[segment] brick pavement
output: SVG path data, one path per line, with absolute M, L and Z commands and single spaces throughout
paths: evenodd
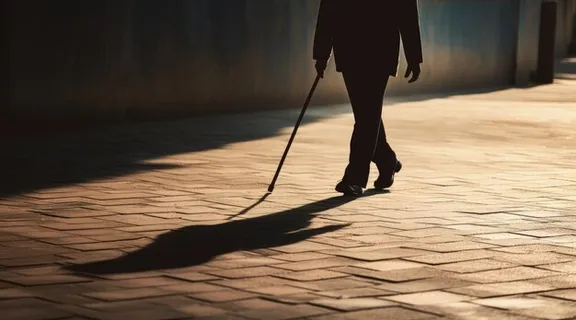
M 16 319 L 278 319 L 570 319 L 576 317 L 576 150 L 576 81 L 564 77 L 552 85 L 479 94 L 390 102 L 384 112 L 389 138 L 406 165 L 390 193 L 369 192 L 365 197 L 352 201 L 338 197 L 332 190 L 345 165 L 352 118 L 347 106 L 311 109 L 292 149 L 274 194 L 264 195 L 299 110 L 280 111 L 149 124 L 32 141 L 13 142 L 5 148 L 0 207 L 0 319 Z

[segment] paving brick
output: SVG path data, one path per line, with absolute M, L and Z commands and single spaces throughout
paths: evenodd
M 469 241 L 458 241 L 454 242 L 450 242 L 434 244 L 409 245 L 406 247 L 412 248 L 445 253 L 450 252 L 454 252 L 470 250 L 476 250 L 490 248 L 494 248 L 498 246 L 494 245 L 491 245 L 484 243 Z
M 311 304 L 319 306 L 338 310 L 343 311 L 350 311 L 366 309 L 372 309 L 382 307 L 393 306 L 394 303 L 374 298 L 345 298 L 341 299 L 321 299 L 312 301 Z
M 67 253 L 62 253 L 58 255 L 66 258 L 73 259 L 76 264 L 79 260 L 88 261 L 101 260 L 112 259 L 120 257 L 124 255 L 125 253 L 119 250 L 98 250 L 94 251 L 82 252 L 75 251 Z
M 47 265 L 59 262 L 65 260 L 64 258 L 53 255 L 48 255 L 44 256 L 37 256 L 22 258 L 4 259 L 0 259 L 0 266 L 9 267 L 7 268 L 14 267 L 25 267 L 43 265 Z
M 557 236 L 570 235 L 574 233 L 574 229 L 556 228 L 545 228 L 541 229 L 531 230 L 527 230 L 516 232 L 516 233 L 524 235 L 526 235 L 534 237 L 552 237 Z
M 170 224 L 167 223 L 165 224 L 146 225 L 142 226 L 132 226 L 117 228 L 119 231 L 128 232 L 133 232 L 142 233 L 150 231 L 161 231 L 165 232 L 177 229 L 182 225 L 174 223 Z
M 532 283 L 525 281 L 511 281 L 513 282 L 508 282 L 485 284 L 481 284 L 463 287 L 445 289 L 448 291 L 461 294 L 472 296 L 485 298 L 490 297 L 494 297 L 510 295 L 524 294 L 531 293 L 549 291 L 554 289 L 553 287 Z
M 463 280 L 481 283 L 487 283 L 506 282 L 541 278 L 550 277 L 558 274 L 557 273 L 550 271 L 529 267 L 516 267 L 514 268 L 510 268 L 480 272 L 458 275 L 457 277 Z
M 493 257 L 495 254 L 494 252 L 486 250 L 465 250 L 463 251 L 447 253 L 438 253 L 425 255 L 421 255 L 412 257 L 404 257 L 405 260 L 429 264 L 443 264 L 460 262 L 464 261 L 484 259 Z
M 0 301 L 0 310 L 2 310 L 2 315 L 3 319 L 30 319 L 34 320 L 55 319 L 61 319 L 67 317 L 72 317 L 74 314 L 59 309 L 47 302 L 42 300 L 31 298 L 23 298 L 19 299 L 4 300 Z
M 39 320 L 66 319 L 72 319 L 73 314 L 64 311 L 51 309 L 33 308 L 26 309 L 24 308 L 20 308 L 16 309 L 3 309 L 2 312 L 4 319 L 18 320 L 22 319 L 29 320 Z
M 456 225 L 449 225 L 444 227 L 449 229 L 458 230 L 457 233 L 463 235 L 472 235 L 486 233 L 496 233 L 501 232 L 507 229 L 502 227 L 496 226 L 488 226 L 473 224 L 458 224 Z
M 425 267 L 425 264 L 416 263 L 402 260 L 392 259 L 393 260 L 388 260 L 376 262 L 365 263 L 357 264 L 356 267 L 380 271 L 402 270 L 414 268 L 418 268 Z
M 503 252 L 516 254 L 529 253 L 554 252 L 559 252 L 556 250 L 564 250 L 568 248 L 553 245 L 545 244 L 535 244 L 533 245 L 522 245 L 509 247 L 495 248 L 490 250 L 499 252 Z
M 75 235 L 82 236 L 86 237 L 96 235 L 101 235 L 110 234 L 111 230 L 110 228 L 105 228 L 99 229 L 101 228 L 96 228 L 94 229 L 90 229 L 74 230 L 66 231 L 66 234 L 70 234 Z M 126 227 L 121 227 L 117 229 L 123 229 Z
M 377 226 L 373 226 L 371 223 L 369 226 L 355 227 L 359 224 L 355 224 L 350 228 L 346 228 L 346 233 L 350 235 L 376 235 L 387 234 L 394 231 L 398 231 L 398 229 L 389 228 L 385 227 Z
M 145 225 L 162 224 L 169 223 L 172 221 L 169 219 L 155 218 L 155 217 L 140 215 L 142 214 L 131 214 L 129 215 L 124 215 L 118 216 L 118 215 L 107 217 L 101 217 L 100 219 L 112 222 L 121 223 L 125 225 L 135 225 L 140 226 Z
M 274 265 L 275 268 L 279 268 L 287 270 L 296 271 L 300 271 L 317 269 L 322 268 L 327 268 L 352 265 L 358 263 L 358 261 L 350 259 L 335 257 L 330 258 L 314 260 L 311 260 L 299 262 L 295 262 L 279 264 Z
M 89 238 L 99 242 L 110 242 L 117 241 L 132 240 L 136 240 L 144 238 L 142 235 L 127 232 L 123 233 L 122 233 L 115 232 L 111 234 L 107 234 L 88 236 L 88 238 Z
M 225 260 L 217 260 L 204 264 L 206 266 L 224 269 L 243 268 L 260 266 L 264 266 L 275 265 L 283 263 L 284 261 L 263 257 L 258 257 L 254 258 L 233 259 Z
M 97 301 L 83 305 L 83 307 L 93 310 L 101 311 L 109 313 L 118 312 L 123 312 L 132 310 L 147 309 L 151 309 L 156 306 L 158 300 L 148 299 L 140 299 L 136 300 L 109 301 Z M 189 299 L 189 302 L 193 302 L 193 301 Z
M 317 299 L 322 298 L 322 296 L 317 295 L 317 292 L 313 292 L 309 291 L 311 292 L 306 292 L 293 294 L 283 295 L 269 296 L 264 297 L 269 300 L 277 302 L 290 305 L 300 305 L 305 304 Z
M 537 315 L 538 318 L 547 319 L 567 319 L 576 317 L 576 305 L 572 302 L 550 299 L 540 299 L 525 297 L 502 297 L 498 298 L 491 298 L 478 300 L 474 300 L 474 303 L 497 308 L 510 310 L 514 313 L 522 315 L 531 316 Z
M 316 292 L 317 295 L 322 296 L 340 299 L 360 298 L 369 297 L 378 297 L 396 294 L 396 293 L 389 291 L 384 290 L 370 287 L 366 287 L 364 288 L 358 288 L 338 290 L 328 291 L 324 291 Z
M 378 286 L 376 288 L 393 292 L 402 293 L 411 293 L 427 291 L 455 289 L 456 288 L 469 286 L 474 284 L 474 283 L 452 278 L 441 278 L 431 277 L 431 278 L 409 281 L 398 283 L 385 283 Z
M 105 301 L 112 301 L 131 300 L 144 298 L 165 296 L 170 295 L 174 293 L 173 291 L 167 289 L 153 288 L 137 288 L 135 289 L 116 290 L 112 291 L 102 292 L 85 293 L 84 295 L 87 297 Z
M 304 253 L 299 253 L 279 254 L 273 255 L 273 258 L 279 260 L 291 261 L 294 262 L 312 260 L 316 260 L 330 257 L 330 255 L 316 252 L 302 252 Z
M 566 290 L 563 290 L 553 291 L 542 293 L 541 294 L 541 295 L 549 297 L 562 299 L 576 301 L 576 289 L 570 289 Z
M 470 296 L 455 294 L 447 292 L 439 291 L 426 291 L 428 292 L 423 292 L 390 296 L 385 297 L 386 300 L 394 301 L 414 305 L 431 305 L 447 303 L 465 301 L 473 300 L 474 298 Z
M 542 252 L 536 255 L 532 254 L 521 254 L 499 253 L 491 259 L 508 262 L 519 265 L 530 266 L 535 266 L 539 265 L 560 263 L 573 261 L 574 257 L 572 256 L 560 254 L 552 252 Z
M 177 279 L 189 281 L 194 282 L 206 281 L 210 280 L 214 280 L 218 279 L 217 277 L 197 272 L 175 272 L 177 273 L 172 273 L 166 276 L 171 277 Z
M 311 241 L 341 248 L 351 248 L 366 247 L 366 244 L 361 243 L 359 242 L 346 240 L 344 239 L 337 239 L 331 238 L 323 239 L 319 238 L 321 239 L 314 239 Z
M 290 285 L 297 282 L 293 281 L 269 276 L 264 276 L 262 277 L 258 277 L 247 279 L 218 280 L 210 282 L 213 284 L 236 289 L 246 289 L 267 286 Z
M 218 291 L 223 288 L 220 286 L 209 283 L 197 282 L 195 283 L 184 283 L 166 286 L 162 287 L 163 289 L 178 293 L 196 293 L 207 292 Z
M 342 273 L 321 269 L 314 269 L 316 270 L 311 270 L 296 272 L 290 272 L 286 273 L 274 274 L 274 276 L 279 278 L 297 281 L 311 281 L 329 279 L 346 277 L 350 275 Z
M 541 278 L 530 280 L 531 283 L 539 284 L 556 288 L 563 289 L 576 288 L 576 275 L 572 274 L 564 274 L 560 275 Z
M 469 320 L 480 319 L 492 319 L 515 320 L 533 320 L 537 318 L 512 314 L 506 311 L 487 307 L 468 302 L 457 302 L 453 303 L 450 303 L 433 306 L 428 306 L 429 310 L 436 313 L 446 315 L 443 319 L 460 320 L 465 319 Z
M 289 307 L 285 306 L 272 309 L 268 309 L 252 310 L 239 313 L 241 316 L 246 317 L 250 319 L 257 319 L 261 320 L 272 319 L 284 320 L 291 319 L 300 319 L 318 315 L 326 314 L 330 312 L 330 309 L 321 308 L 316 306 L 304 305 L 300 305 L 296 306 L 291 306 Z
M 17 288 L 8 288 L 4 289 L 0 289 L 0 299 L 9 299 L 24 298 L 33 297 L 34 295 L 29 291 L 25 289 Z
M 475 260 L 444 264 L 435 266 L 435 268 L 452 272 L 461 273 L 468 273 L 484 271 L 495 270 L 514 267 L 518 266 L 508 262 L 498 261 L 490 259 L 478 259 L 480 260 Z
M 358 288 L 367 287 L 371 285 L 371 283 L 366 281 L 353 279 L 349 278 L 338 278 L 336 279 L 332 279 L 312 281 L 307 282 L 295 283 L 293 285 L 301 288 L 318 291 L 325 291 L 338 290 Z
M 484 239 L 497 240 L 520 239 L 532 239 L 534 238 L 527 235 L 524 235 L 512 233 L 490 233 L 488 234 L 477 234 L 473 236 L 475 237 Z
M 189 295 L 195 299 L 204 301 L 209 302 L 224 302 L 229 301 L 244 300 L 258 296 L 256 293 L 253 293 L 236 290 L 227 289 L 225 290 L 214 291 L 208 292 L 196 293 Z
M 354 275 L 365 278 L 393 282 L 401 282 L 435 277 L 443 273 L 442 271 L 424 267 L 425 268 L 412 268 L 405 270 L 378 271 L 355 267 L 345 267 L 341 268 L 334 268 L 335 271 Z
M 251 310 L 274 309 L 272 310 L 284 308 L 286 304 L 281 303 L 263 299 L 261 298 L 253 298 L 244 300 L 227 302 L 216 305 L 226 310 L 235 311 Z
M 147 239 L 141 239 L 144 241 L 138 240 L 118 241 L 102 242 L 98 242 L 81 244 L 77 244 L 67 245 L 66 247 L 76 250 L 83 251 L 91 251 L 112 250 L 126 248 L 142 245 L 146 243 L 151 242 Z
M 359 251 L 341 252 L 336 255 L 341 256 L 354 259 L 366 261 L 377 261 L 391 259 L 407 257 L 423 255 L 429 253 L 428 251 L 416 250 L 413 249 L 395 248 L 385 250 L 365 251 Z
M 431 227 L 433 228 L 428 228 L 412 230 L 407 230 L 396 232 L 390 233 L 390 234 L 403 237 L 417 238 L 448 235 L 448 234 L 452 233 L 452 230 L 446 228 L 440 227 Z
M 41 241 L 46 243 L 58 245 L 75 244 L 79 244 L 92 243 L 96 242 L 96 240 L 84 237 L 78 236 L 70 236 L 66 237 L 54 237 L 46 239 L 42 239 Z
M 335 247 L 328 245 L 319 243 L 311 242 L 302 242 L 300 243 L 283 246 L 273 248 L 279 252 L 288 253 L 299 253 L 326 250 L 334 249 Z
M 575 274 L 576 272 L 576 262 L 575 260 L 571 260 L 571 261 L 559 263 L 543 264 L 540 265 L 539 268 L 554 271 L 566 273 Z
M 107 320 L 117 320 L 128 319 L 157 320 L 166 320 L 177 319 L 186 317 L 186 313 L 181 312 L 174 310 L 170 308 L 161 308 L 158 307 L 150 309 L 144 309 L 132 310 L 109 314 L 102 314 L 98 319 Z
M 311 318 L 315 320 L 345 320 L 368 319 L 386 319 L 409 320 L 424 320 L 437 319 L 438 315 L 435 315 L 401 307 L 386 307 L 375 309 L 350 312 L 339 314 L 333 314 Z
M 72 232 L 73 231 L 88 230 L 121 227 L 125 226 L 124 224 L 116 222 L 110 221 L 105 222 L 93 223 L 78 224 L 60 223 L 47 223 L 43 225 L 44 227 L 56 230 L 63 231 L 68 231 Z
M 235 279 L 243 278 L 258 277 L 262 276 L 275 275 L 286 271 L 281 269 L 263 266 L 258 266 L 260 267 L 255 267 L 235 269 L 209 271 L 207 271 L 205 273 L 219 277 Z
M 192 299 L 184 297 L 178 297 L 175 296 L 171 297 L 165 297 L 157 298 L 151 301 L 155 304 L 168 307 L 172 310 L 179 313 L 184 314 L 188 317 L 197 318 L 208 318 L 213 317 L 218 318 L 227 317 L 228 313 L 226 310 L 213 306 L 202 304 Z
M 89 282 L 94 281 L 88 278 L 84 278 L 75 276 L 65 275 L 40 275 L 36 276 L 16 276 L 0 277 L 0 281 L 12 283 L 23 286 L 32 286 L 51 285 L 69 283 L 78 283 Z
M 278 286 L 258 288 L 254 288 L 246 289 L 248 291 L 265 295 L 274 296 L 280 296 L 293 295 L 302 293 L 306 293 L 308 290 L 291 286 L 286 285 L 284 286 Z
M 361 242 L 361 243 L 375 245 L 402 241 L 404 242 L 409 241 L 409 239 L 404 237 L 389 235 L 383 234 L 385 235 L 371 235 L 353 236 L 349 237 L 354 241 Z
M 179 285 L 187 283 L 186 281 L 180 281 L 177 279 L 166 277 L 152 277 L 148 278 L 129 279 L 121 280 L 114 281 L 114 285 L 124 288 L 138 288 L 155 287 L 170 286 Z

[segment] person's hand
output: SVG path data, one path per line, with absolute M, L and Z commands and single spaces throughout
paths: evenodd
M 405 78 L 411 77 L 409 76 L 412 75 L 411 80 L 410 78 L 409 83 L 412 83 L 418 80 L 420 76 L 421 72 L 420 64 L 409 64 L 406 71 Z
M 320 60 L 316 60 L 315 68 L 316 68 L 317 73 L 320 78 L 324 78 L 324 73 L 327 67 L 328 61 L 329 60 L 318 59 Z

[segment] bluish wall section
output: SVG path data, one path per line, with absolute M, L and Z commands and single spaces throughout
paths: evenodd
M 315 75 L 311 57 L 312 43 L 319 0 L 51 0 L 7 0 L 10 4 L 9 36 L 10 40 L 10 110 L 22 114 L 68 115 L 73 114 L 119 118 L 151 112 L 156 115 L 224 110 L 248 110 L 300 105 Z M 540 0 L 420 0 L 421 21 L 424 46 L 424 72 L 420 83 L 408 85 L 402 77 L 392 80 L 389 95 L 440 91 L 510 84 L 514 79 L 523 79 L 534 66 Z M 315 99 L 317 103 L 329 101 L 347 102 L 341 77 L 332 70 L 321 84 Z M 561 16 L 571 16 L 576 7 L 573 0 L 561 0 Z M 572 24 L 565 18 L 559 34 L 559 47 L 566 46 L 568 33 L 563 30 Z M 405 65 L 402 59 L 401 74 Z
M 430 0 L 420 2 L 421 23 L 425 61 L 424 68 L 424 76 L 421 82 L 409 86 L 403 81 L 393 81 L 391 87 L 391 93 L 402 93 L 445 90 L 508 84 L 512 81 L 511 74 L 515 58 L 516 25 L 517 1 L 487 0 L 480 1 L 474 0 Z

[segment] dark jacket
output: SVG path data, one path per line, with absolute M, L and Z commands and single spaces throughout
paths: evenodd
M 366 69 L 371 71 L 386 72 L 395 77 L 397 73 L 401 38 L 408 63 L 415 64 L 423 62 L 418 7 L 417 0 L 321 0 L 318 16 L 312 57 L 316 60 L 330 58 L 333 49 L 337 72 Z

